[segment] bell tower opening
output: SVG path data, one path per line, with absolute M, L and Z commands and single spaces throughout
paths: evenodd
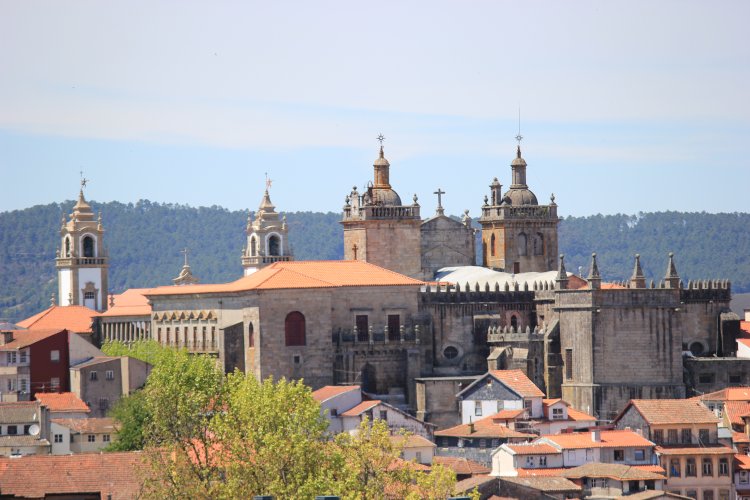
M 276 212 L 275 207 L 270 199 L 269 191 L 271 184 L 270 180 L 266 178 L 266 188 L 263 198 L 254 219 L 249 213 L 246 227 L 247 245 L 243 250 L 241 259 L 244 275 L 249 275 L 270 264 L 280 261 L 292 261 L 293 257 L 288 242 L 288 228 L 286 220 L 286 216 L 282 216 Z

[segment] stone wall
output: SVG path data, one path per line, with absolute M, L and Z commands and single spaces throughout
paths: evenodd
M 458 406 L 459 404 L 455 396 L 462 390 L 475 381 L 479 377 L 471 376 L 460 376 L 456 377 L 426 377 L 416 379 L 416 396 L 417 418 L 436 425 L 439 430 L 455 426 L 461 423 Z
M 738 358 L 684 358 L 685 377 L 684 381 L 688 397 L 716 391 L 731 386 L 750 386 L 750 359 Z
M 408 276 L 418 278 L 422 276 L 421 267 L 420 219 L 411 219 L 395 220 L 391 219 L 379 220 L 370 220 L 344 223 L 344 256 L 346 260 L 362 260 Z M 354 244 L 357 244 L 356 259 L 354 259 Z
M 424 221 L 421 226 L 421 262 L 423 279 L 431 279 L 439 269 L 444 267 L 461 266 L 475 266 L 475 244 L 474 229 L 443 215 L 439 215 Z

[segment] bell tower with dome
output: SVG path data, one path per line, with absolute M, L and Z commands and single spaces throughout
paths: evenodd
M 92 209 L 85 199 L 83 190 L 87 183 L 87 179 L 82 179 L 79 196 L 68 221 L 63 217 L 60 230 L 61 245 L 56 254 L 56 267 L 58 271 L 59 306 L 81 305 L 97 311 L 107 310 L 108 282 L 108 255 L 103 243 L 104 230 L 102 225 L 101 214 L 95 219 Z
M 381 144 L 378 158 L 374 162 L 374 182 L 369 182 L 363 193 L 358 192 L 356 185 L 345 199 L 342 222 L 344 229 L 344 259 L 365 261 L 400 273 L 411 277 L 422 278 L 420 243 L 420 228 L 421 224 L 420 207 L 415 194 L 411 205 L 404 205 L 396 191 L 392 189 L 389 177 L 390 164 L 384 155 L 382 134 L 379 138 Z
M 520 135 L 516 158 L 511 162 L 512 174 L 512 183 L 509 190 L 502 194 L 502 185 L 496 177 L 490 185 L 490 197 L 485 196 L 480 221 L 482 228 L 483 266 L 511 273 L 534 272 L 544 272 L 556 269 L 556 261 L 558 253 L 558 223 L 557 208 L 553 194 L 549 205 L 539 205 L 536 197 L 526 183 L 526 161 L 521 157 Z
M 285 216 L 280 216 L 270 199 L 269 192 L 271 181 L 266 178 L 266 189 L 254 221 L 249 214 L 246 229 L 247 243 L 242 252 L 241 261 L 244 275 L 249 275 L 270 264 L 282 261 L 292 261 L 293 257 L 288 240 L 288 229 Z

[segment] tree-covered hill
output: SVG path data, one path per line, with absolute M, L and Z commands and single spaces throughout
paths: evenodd
M 587 272 L 592 250 L 598 252 L 600 269 L 605 279 L 627 279 L 631 273 L 634 253 L 640 253 L 646 277 L 658 279 L 664 275 L 668 251 L 674 251 L 679 272 L 684 279 L 727 278 L 732 279 L 734 291 L 750 291 L 750 214 L 663 213 L 565 218 L 560 225 L 560 249 L 565 254 L 568 271 L 577 272 L 579 265 Z M 105 229 L 105 243 L 110 255 L 110 293 L 118 293 L 128 288 L 170 284 L 182 266 L 181 248 L 189 247 L 191 269 L 204 283 L 229 281 L 241 275 L 240 255 L 245 241 L 246 212 L 228 210 L 217 206 L 193 208 L 188 206 L 140 201 L 134 204 L 92 202 L 94 210 L 102 212 Z M 74 201 L 36 206 L 22 210 L 0 213 L 0 319 L 18 321 L 45 308 L 56 289 L 55 253 L 62 216 L 71 212 Z M 343 255 L 343 238 L 339 213 L 287 212 L 290 242 L 296 259 L 340 259 Z

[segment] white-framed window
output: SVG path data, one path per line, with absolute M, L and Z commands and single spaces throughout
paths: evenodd
M 474 415 L 477 416 L 482 416 L 482 406 L 481 401 L 475 401 L 474 404 Z
M 16 390 L 16 380 L 11 378 L 7 379 L 7 390 L 10 392 L 12 392 Z
M 63 434 L 55 434 L 54 437 L 54 443 L 62 443 L 63 441 Z
M 415 452 L 416 460 L 418 463 L 422 463 L 422 452 L 418 451 L 419 452 Z
M 532 456 L 526 456 L 526 467 L 533 467 L 534 465 L 534 457 Z
M 106 370 L 105 375 L 106 380 L 114 380 L 114 371 L 112 370 Z
M 109 434 L 106 434 L 102 435 L 102 441 L 106 443 L 110 442 L 110 438 L 111 439 Z
M 28 361 L 28 352 L 25 350 L 21 350 L 20 352 L 19 350 L 20 359 L 20 363 L 27 363 Z
M 60 360 L 60 351 L 58 350 L 51 350 L 50 353 L 50 361 L 55 362 L 59 362 Z
M 504 402 L 501 400 L 497 400 L 497 410 L 498 412 L 503 410 L 504 408 Z
M 17 360 L 17 353 L 14 351 L 10 351 L 6 353 L 7 363 L 8 365 L 15 364 L 16 364 Z
M 547 456 L 540 456 L 539 459 L 539 465 L 543 467 L 547 466 Z
M 559 420 L 564 419 L 564 417 L 563 408 L 553 408 L 552 411 L 552 419 L 555 420 Z
M 87 441 L 90 443 L 92 443 L 96 441 L 96 436 L 93 434 L 89 434 L 87 437 Z
M 20 378 L 18 379 L 19 387 L 19 391 L 24 392 L 28 392 L 29 390 L 29 380 L 26 378 Z

